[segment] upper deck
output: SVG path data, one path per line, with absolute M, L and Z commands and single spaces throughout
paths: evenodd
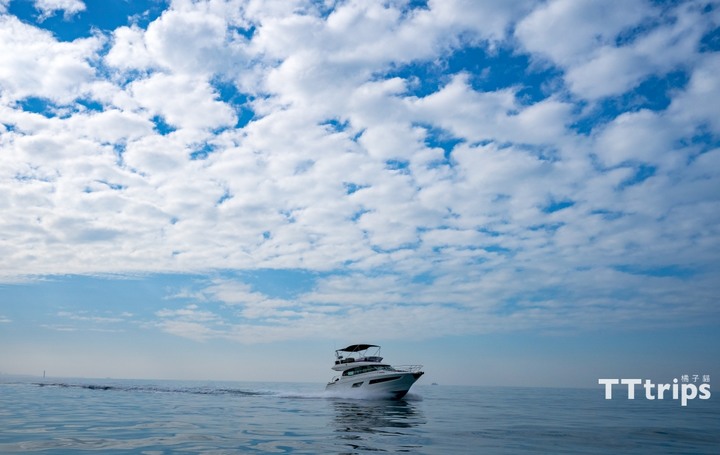
M 363 365 L 377 364 L 381 363 L 383 359 L 380 355 L 380 346 L 367 344 L 359 344 L 355 345 L 351 345 L 345 348 L 336 350 L 336 359 L 332 370 L 341 371 Z

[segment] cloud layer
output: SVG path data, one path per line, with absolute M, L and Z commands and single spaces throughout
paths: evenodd
M 202 272 L 263 269 L 306 270 L 317 274 L 313 286 L 284 299 L 259 292 L 240 280 L 215 280 L 197 288 L 194 302 L 156 312 L 157 328 L 196 339 L 219 337 L 248 341 L 319 336 L 342 321 L 363 317 L 377 333 L 421 336 L 532 328 L 596 327 L 611 323 L 659 325 L 695 322 L 718 317 L 713 298 L 718 294 L 720 203 L 720 57 L 717 39 L 720 4 L 700 0 L 662 6 L 648 2 L 589 2 L 355 1 L 341 2 L 175 1 L 147 26 L 138 22 L 68 41 L 7 12 L 9 1 L 0 6 L 0 81 L 0 277 L 7 282 L 40 275 L 72 274 Z M 81 1 L 36 1 L 41 17 L 63 11 L 67 21 L 85 8 Z

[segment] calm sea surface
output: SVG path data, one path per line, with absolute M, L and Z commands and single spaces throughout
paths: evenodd
M 324 396 L 322 384 L 246 383 L 104 380 L 21 380 L 5 378 L 0 380 L 0 454 L 32 453 L 72 454 L 81 452 L 157 454 L 180 453 L 228 454 L 239 453 L 268 453 L 347 454 L 377 452 L 424 454 L 472 453 L 477 454 L 603 454 L 630 453 L 653 454 L 720 454 L 720 396 L 691 401 L 686 408 L 672 400 L 618 399 L 605 401 L 602 387 L 587 389 L 498 388 L 415 385 L 406 399 L 397 402 L 340 399 Z

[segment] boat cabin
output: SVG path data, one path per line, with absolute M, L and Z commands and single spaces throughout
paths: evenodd
M 352 376 L 360 374 L 378 371 L 397 371 L 389 365 L 366 365 L 348 369 L 343 371 L 342 376 Z

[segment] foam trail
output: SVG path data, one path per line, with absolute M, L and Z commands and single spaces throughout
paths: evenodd
M 399 401 L 386 391 L 370 391 L 361 388 L 359 389 L 344 389 L 329 391 L 325 390 L 325 396 L 329 398 L 375 401 Z M 402 400 L 407 398 L 407 394 L 405 397 L 400 399 Z
M 75 388 L 80 389 L 103 391 L 137 392 L 146 393 L 173 393 L 199 395 L 224 395 L 247 396 L 275 395 L 277 392 L 221 387 L 181 387 L 146 385 L 128 385 L 106 384 L 53 382 L 53 383 L 45 382 L 43 383 L 34 383 L 34 385 L 41 387 Z

